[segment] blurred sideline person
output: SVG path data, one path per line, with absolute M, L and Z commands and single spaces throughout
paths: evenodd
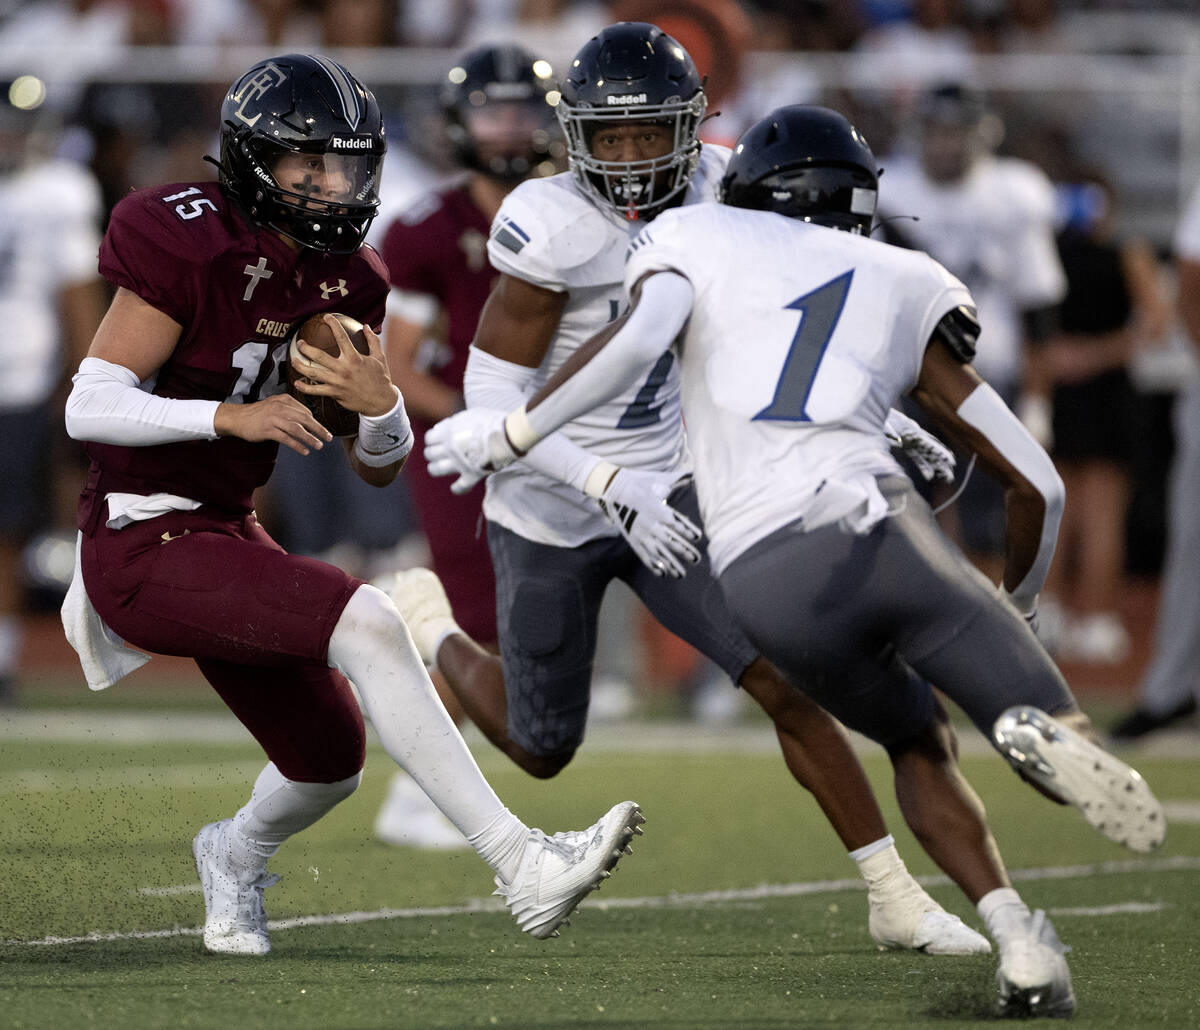
M 1125 572 L 1125 543 L 1131 472 L 1137 435 L 1136 391 L 1128 370 L 1137 346 L 1165 336 L 1170 312 L 1158 286 L 1158 270 L 1151 249 L 1141 241 L 1117 239 L 1114 189 L 1101 177 L 1093 174 L 1059 190 L 1069 217 L 1056 239 L 1068 286 L 1060 311 L 1059 327 L 1036 352 L 1041 375 L 1051 388 L 1052 456 L 1066 488 L 1066 500 L 1057 550 L 1043 598 L 1057 598 L 1063 610 L 1061 632 L 1046 635 L 1047 644 L 1058 659 L 1111 664 L 1125 660 L 1132 646 L 1118 609 Z
M 504 198 L 527 176 L 553 174 L 564 152 L 550 100 L 551 66 L 516 45 L 483 46 L 464 55 L 449 71 L 443 85 L 441 104 L 454 154 L 465 175 L 415 200 L 387 229 L 380 249 L 392 283 L 383 337 L 391 376 L 405 398 L 417 449 L 423 447 L 425 428 L 464 407 L 463 378 L 472 337 L 496 273 L 486 259 L 490 226 Z M 463 497 L 452 493 L 445 482 L 430 477 L 422 461 L 408 466 L 405 482 L 430 551 L 432 565 L 465 632 L 489 650 L 496 650 L 496 592 L 482 516 L 483 486 Z M 397 772 L 375 823 L 375 835 L 390 843 L 423 847 L 467 847 L 466 841 L 409 778 Z M 435 683 L 448 710 L 459 720 L 462 711 L 435 669 Z M 375 585 L 388 586 L 384 576 Z
M 970 293 L 930 257 L 869 239 L 877 191 L 876 160 L 845 117 L 822 107 L 779 108 L 741 136 L 722 181 L 722 205 L 698 205 L 662 214 L 635 239 L 623 279 L 634 307 L 618 324 L 580 348 L 528 402 L 508 414 L 471 408 L 429 431 L 426 455 L 435 474 L 460 474 L 459 488 L 537 448 L 538 440 L 638 381 L 646 364 L 673 350 L 681 363 L 684 414 L 695 454 L 697 488 L 716 575 L 736 621 L 764 654 L 836 716 L 899 756 L 914 750 L 932 758 L 938 775 L 896 787 L 902 808 L 915 812 L 932 855 L 974 903 L 1001 951 L 998 978 L 1002 1008 L 1015 1014 L 1070 1015 L 1076 1004 L 1062 948 L 1044 912 L 1031 913 L 1012 888 L 978 797 L 957 769 L 955 734 L 930 685 L 944 690 L 1024 777 L 1056 801 L 1075 804 L 1101 833 L 1140 852 L 1162 843 L 1163 810 L 1137 773 L 1080 735 L 1091 731 L 1064 680 L 1028 626 L 1052 555 L 1063 490 L 1050 459 L 970 365 L 978 330 Z M 1010 515 L 1006 566 L 1000 592 L 951 545 L 889 451 L 884 422 L 889 407 L 909 390 L 942 427 L 966 444 L 1005 482 Z
M 105 290 L 95 268 L 102 213 L 100 188 L 84 166 L 49 156 L 54 138 L 47 125 L 56 117 L 47 111 L 46 85 L 31 75 L 4 83 L 0 104 L 0 306 L 5 332 L 0 357 L 0 439 L 4 440 L 0 470 L 4 488 L 0 502 L 0 704 L 14 701 L 23 635 L 22 549 L 37 532 L 47 529 L 47 514 L 54 510 L 53 484 L 61 454 L 59 442 L 65 377 L 83 357 L 104 312 Z
M 386 144 L 376 98 L 342 66 L 319 55 L 290 54 L 258 63 L 231 87 L 221 107 L 220 183 L 171 184 L 134 193 L 116 206 L 101 249 L 100 268 L 118 291 L 74 380 L 67 408 L 68 431 L 87 443 L 92 465 L 79 505 L 80 563 L 64 608 L 64 624 L 93 688 L 106 687 L 146 657 L 112 642 L 114 637 L 148 651 L 192 657 L 215 690 L 262 746 L 270 760 L 238 813 L 200 829 L 192 845 L 207 908 L 203 944 L 211 951 L 258 956 L 270 950 L 262 892 L 276 881 L 266 863 L 286 839 L 310 826 L 358 787 L 364 757 L 364 722 L 351 681 L 388 754 L 424 788 L 495 872 L 497 884 L 522 929 L 540 938 L 552 935 L 582 897 L 605 877 L 642 819 L 634 802 L 617 805 L 587 832 L 548 837 L 518 820 L 491 790 L 442 706 L 399 614 L 384 593 L 328 564 L 284 552 L 256 522 L 251 491 L 269 478 L 279 442 L 305 456 L 333 439 L 299 400 L 283 391 L 279 365 L 287 356 L 310 381 L 300 392 L 332 398 L 359 415 L 357 434 L 345 449 L 359 477 L 377 486 L 395 479 L 413 442 L 402 397 L 389 379 L 375 327 L 382 322 L 388 282 L 378 254 L 361 244 L 377 206 L 376 183 Z M 370 354 L 360 354 L 331 319 L 340 352 L 333 356 L 289 337 L 288 328 L 329 309 L 331 283 L 343 284 L 336 307 L 365 323 Z
M 1044 445 L 1050 441 L 1045 385 L 1028 378 L 1027 355 L 1056 327 L 1056 310 L 1067 286 L 1054 241 L 1055 193 L 1043 171 L 1023 160 L 997 157 L 991 151 L 1003 129 L 978 92 L 959 84 L 942 84 L 929 89 L 917 103 L 918 155 L 897 157 L 886 164 L 886 187 L 881 196 L 880 218 L 887 241 L 925 251 L 963 282 L 976 300 L 981 331 L 976 364 L 981 374 L 1032 428 L 1035 437 Z M 1004 515 L 1001 486 L 988 476 L 971 475 L 955 505 L 947 510 L 945 521 L 953 525 L 966 552 L 994 579 L 1002 562 Z
M 1195 714 L 1200 696 L 1200 520 L 1196 517 L 1200 507 L 1200 383 L 1192 382 L 1181 391 L 1175 403 L 1174 420 L 1176 447 L 1168 483 L 1167 549 L 1158 606 L 1152 661 L 1141 682 L 1137 705 L 1112 727 L 1112 735 L 1119 740 L 1135 740 Z M 1177 306 L 1185 334 L 1195 348 L 1200 352 L 1200 186 L 1183 212 L 1174 240 L 1177 276 Z
M 895 847 L 863 771 L 838 723 L 786 682 L 734 625 L 705 557 L 680 407 L 679 380 L 673 355 L 663 354 L 621 396 L 556 433 L 525 460 L 489 480 L 483 507 L 496 579 L 500 657 L 491 654 L 458 628 L 436 577 L 424 569 L 399 574 L 394 595 L 424 659 L 439 668 L 467 713 L 493 744 L 531 775 L 549 779 L 566 767 L 583 741 L 589 705 L 598 613 L 608 585 L 623 580 L 662 623 L 711 658 L 772 717 L 788 769 L 813 795 L 869 884 L 869 932 L 880 945 L 965 955 L 989 950 L 986 940 L 938 905 L 911 877 Z M 515 406 L 588 339 L 621 314 L 624 259 L 632 236 L 667 209 L 711 203 L 730 151 L 698 142 L 697 131 L 705 112 L 705 94 L 694 64 L 674 39 L 648 23 L 616 23 L 582 46 L 560 86 L 559 117 L 567 140 L 570 172 L 525 182 L 506 197 L 492 226 L 488 255 L 500 275 L 485 306 L 465 373 L 467 408 Z M 897 774 L 907 783 L 938 776 L 923 755 L 912 754 Z

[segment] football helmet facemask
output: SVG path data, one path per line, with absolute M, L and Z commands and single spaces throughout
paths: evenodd
M 861 234 L 870 233 L 878 190 L 877 163 L 867 142 L 844 116 L 827 108 L 797 104 L 779 108 L 747 129 L 739 139 L 720 185 L 721 201 L 730 206 L 777 212 L 788 217 Z
M 533 173 L 552 174 L 559 169 L 554 164 L 565 152 L 553 111 L 559 95 L 552 87 L 552 66 L 515 45 L 481 47 L 465 55 L 447 74 L 440 98 L 446 120 L 447 132 L 459 164 L 502 182 L 518 182 Z
M 699 126 L 705 115 L 707 102 L 701 78 L 690 56 L 676 40 L 651 23 L 621 22 L 606 28 L 579 49 L 561 86 L 561 99 L 556 110 L 566 138 L 570 167 L 585 192 L 632 220 L 651 218 L 683 193 L 700 160 Z M 665 126 L 673 140 L 669 151 L 661 157 L 635 161 L 600 160 L 592 153 L 591 140 L 602 129 L 621 123 L 653 123 Z
M 290 54 L 258 63 L 229 88 L 221 109 L 220 185 L 253 222 L 270 228 L 310 249 L 332 253 L 352 253 L 360 247 L 379 206 L 378 184 L 387 141 L 379 106 L 372 93 L 340 64 L 318 55 Z

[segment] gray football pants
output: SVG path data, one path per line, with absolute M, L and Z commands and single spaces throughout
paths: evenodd
M 1140 689 L 1140 707 L 1153 714 L 1164 715 L 1193 695 L 1200 699 L 1200 384 L 1192 385 L 1178 396 L 1174 413 L 1176 445 L 1168 486 L 1167 545 L 1155 633 L 1154 656 Z
M 892 513 L 863 536 L 843 532 L 836 523 L 804 533 L 788 526 L 757 542 L 722 571 L 718 579 L 736 619 L 758 650 L 843 723 L 887 747 L 921 734 L 935 716 L 931 683 L 955 701 L 988 739 L 997 716 L 1013 705 L 1032 705 L 1054 714 L 1076 707 L 1065 680 L 1023 619 L 963 557 L 936 524 L 929 509 L 906 478 L 887 477 L 880 482 Z

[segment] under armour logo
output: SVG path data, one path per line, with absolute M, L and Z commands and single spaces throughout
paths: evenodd
M 232 99 L 238 102 L 239 106 L 234 113 L 237 118 L 248 126 L 253 126 L 261 118 L 262 110 L 250 117 L 245 110 L 247 104 L 260 98 L 272 89 L 284 83 L 287 78 L 286 73 L 273 62 L 267 62 L 265 66 L 254 78 L 250 79 Z
M 267 269 L 265 257 L 259 257 L 257 265 L 246 265 L 243 270 L 250 278 L 243 295 L 243 300 L 249 302 L 260 279 L 270 279 L 274 273 Z
M 348 296 L 348 292 L 345 279 L 338 279 L 337 284 L 331 287 L 327 282 L 320 282 L 319 287 L 322 293 L 322 299 L 329 300 L 335 292 L 342 297 Z

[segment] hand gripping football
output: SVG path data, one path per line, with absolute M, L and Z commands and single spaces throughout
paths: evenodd
M 287 391 L 307 406 L 320 423 L 336 437 L 353 437 L 358 432 L 358 414 L 345 408 L 332 398 L 303 393 L 295 388 L 296 383 L 305 378 L 298 370 L 305 361 L 295 345 L 298 338 L 311 346 L 334 355 L 340 351 L 332 329 L 323 321 L 324 313 L 309 317 L 292 335 L 287 364 Z M 360 322 L 344 314 L 331 312 L 346 332 L 355 348 L 362 354 L 369 354 L 369 345 Z

